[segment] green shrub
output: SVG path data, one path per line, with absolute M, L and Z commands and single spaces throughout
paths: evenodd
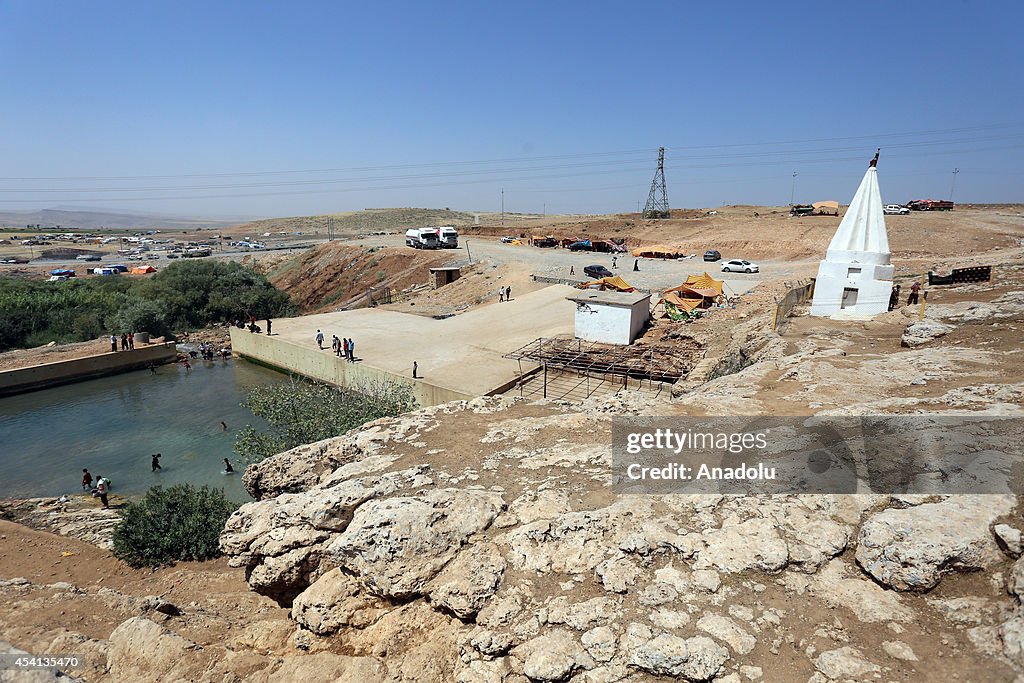
M 249 391 L 245 405 L 256 415 L 264 419 L 269 424 L 270 430 L 261 433 L 249 424 L 237 434 L 234 450 L 248 462 L 254 462 L 301 445 L 341 435 L 352 429 L 379 418 L 398 415 L 415 407 L 416 403 L 411 384 L 380 380 L 366 383 L 354 389 L 345 389 L 293 376 L 290 382 L 255 387 Z
M 165 312 L 159 303 L 148 299 L 136 299 L 123 305 L 113 317 L 110 326 L 113 331 L 141 331 L 148 332 L 154 336 L 166 336 L 170 334 Z
M 226 498 L 222 489 L 198 488 L 189 484 L 178 484 L 168 488 L 158 486 L 151 488 L 141 500 L 130 502 L 121 512 L 121 520 L 115 528 L 113 536 L 113 551 L 115 556 L 135 568 L 178 561 L 205 560 L 220 556 L 219 537 L 228 517 L 240 506 Z

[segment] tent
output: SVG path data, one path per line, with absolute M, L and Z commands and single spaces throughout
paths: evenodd
M 689 318 L 695 309 L 708 308 L 714 304 L 716 300 L 723 296 L 724 281 L 715 279 L 705 272 L 701 275 L 694 275 L 688 276 L 687 280 L 678 286 L 665 291 L 660 302 L 664 304 L 665 315 L 674 320 Z
M 707 296 L 721 296 L 723 293 L 724 281 L 715 279 L 706 272 L 701 275 L 692 275 L 688 276 L 686 281 L 679 286 L 666 291 L 675 291 L 683 287 L 693 290 L 710 290 L 711 294 L 707 294 Z
M 649 258 L 678 258 L 686 255 L 682 248 L 666 245 L 652 245 L 635 248 L 632 251 L 633 256 Z
M 635 288 L 619 276 L 613 276 L 578 285 L 580 289 L 598 288 L 602 291 L 609 289 L 613 289 L 622 292 L 634 292 Z
M 156 269 L 151 266 L 147 265 L 145 266 L 139 266 L 131 268 L 130 274 L 135 275 L 146 274 L 156 272 Z
M 839 216 L 839 201 L 830 200 L 828 201 L 820 201 L 812 204 L 815 214 L 820 215 L 830 215 Z

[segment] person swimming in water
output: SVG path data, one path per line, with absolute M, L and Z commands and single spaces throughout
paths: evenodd
M 154 472 L 158 470 L 162 470 L 162 468 L 159 461 L 162 456 L 159 452 L 151 455 L 151 461 L 152 471 Z
M 224 458 L 225 469 L 224 474 L 233 474 L 234 470 L 228 458 Z
M 227 431 L 227 429 L 228 429 L 226 424 L 223 420 L 219 422 L 222 429 L 222 431 Z

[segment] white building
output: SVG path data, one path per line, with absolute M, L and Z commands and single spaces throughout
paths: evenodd
M 879 155 L 877 151 L 827 250 L 826 259 L 820 262 L 810 313 L 812 316 L 835 317 L 857 317 L 872 316 L 887 311 L 894 271 L 887 235 L 876 167 Z
M 584 290 L 580 295 L 567 297 L 576 304 L 575 321 L 575 336 L 583 340 L 613 344 L 630 344 L 644 328 L 650 317 L 650 294 Z

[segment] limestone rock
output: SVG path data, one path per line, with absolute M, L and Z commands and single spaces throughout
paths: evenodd
M 859 651 L 852 647 L 848 646 L 822 653 L 814 660 L 817 670 L 832 680 L 858 679 L 880 671 L 880 667 L 865 659 Z
M 1024 543 L 1022 543 L 1022 534 L 1020 530 L 1005 524 L 998 524 L 993 527 L 993 531 L 997 540 L 1000 544 L 1011 557 L 1016 558 L 1020 557 L 1024 551 Z
M 717 569 L 722 572 L 736 573 L 752 569 L 773 573 L 785 567 L 789 560 L 789 549 L 785 541 L 779 534 L 775 524 L 772 520 L 764 518 L 754 518 L 732 526 L 724 526 L 706 531 L 702 535 L 706 547 L 699 551 L 695 568 L 700 569 Z
M 361 582 L 371 593 L 385 597 L 404 599 L 425 592 L 429 581 L 458 553 L 460 547 L 473 535 L 487 528 L 504 505 L 501 495 L 493 492 L 442 489 L 428 491 L 424 495 L 370 500 L 357 508 L 352 523 L 327 547 L 327 554 L 336 564 L 358 575 Z
M 918 658 L 909 645 L 901 641 L 883 641 L 882 646 L 883 650 L 890 656 L 896 659 L 907 661 L 918 661 Z
M 901 345 L 905 347 L 914 347 L 922 345 L 947 334 L 955 329 L 954 326 L 930 320 L 923 320 L 909 325 L 904 332 L 901 341 Z
M 524 657 L 523 673 L 531 680 L 545 682 L 566 680 L 580 665 L 580 658 L 582 651 L 580 644 L 570 633 L 562 630 L 556 630 L 541 635 L 517 648 L 516 653 Z
M 186 680 L 190 677 L 185 673 L 190 665 L 199 664 L 201 646 L 167 630 L 145 617 L 134 617 L 120 624 L 111 634 L 107 665 L 114 681 L 127 681 L 150 680 L 152 671 L 158 671 L 168 677 L 180 671 L 179 680 Z
M 708 613 L 702 616 L 696 623 L 697 628 L 707 633 L 717 639 L 726 642 L 736 654 L 743 655 L 749 654 L 756 645 L 756 638 L 727 617 Z
M 1007 576 L 1007 590 L 1010 594 L 1015 596 L 1020 601 L 1024 601 L 1024 557 L 1017 560 L 1012 566 Z
M 462 552 L 433 580 L 429 593 L 431 602 L 465 620 L 473 618 L 496 591 L 507 563 L 494 543 L 475 543 Z
M 611 629 L 606 626 L 599 626 L 583 634 L 581 640 L 584 647 L 588 653 L 598 662 L 608 662 L 614 657 L 617 645 L 617 639 L 615 634 Z
M 709 638 L 701 636 L 685 639 L 668 634 L 661 634 L 632 651 L 629 662 L 630 666 L 655 675 L 681 677 L 689 681 L 710 681 L 729 657 L 727 650 Z
M 1000 555 L 989 529 L 992 520 L 1009 511 L 1013 504 L 1007 496 L 955 496 L 939 503 L 928 503 L 905 509 L 887 509 L 870 517 L 861 527 L 856 555 L 858 564 L 879 582 L 900 590 L 924 591 L 934 587 L 945 573 L 983 569 L 999 559 Z
M 343 573 L 337 568 L 326 573 L 294 599 L 290 616 L 302 627 L 318 635 L 325 635 L 335 632 L 343 627 L 364 628 L 375 622 L 389 610 L 390 605 L 382 600 L 363 594 L 355 578 Z

